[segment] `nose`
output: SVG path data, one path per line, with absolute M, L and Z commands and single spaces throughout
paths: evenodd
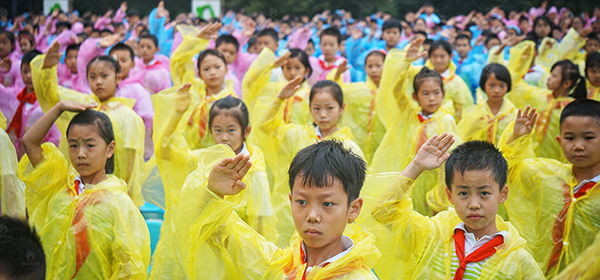
M 85 149 L 82 147 L 81 146 L 78 150 L 77 158 L 80 159 L 84 159 L 86 158 Z
M 582 140 L 580 139 L 576 140 L 575 139 L 573 149 L 576 151 L 581 151 L 585 150 L 585 145 L 584 145 Z
M 468 208 L 472 210 L 476 210 L 481 208 L 481 206 L 480 201 L 476 198 L 472 198 L 468 203 Z
M 307 222 L 310 223 L 320 223 L 320 216 L 318 212 L 318 206 L 313 206 L 311 207 L 310 208 L 307 217 Z

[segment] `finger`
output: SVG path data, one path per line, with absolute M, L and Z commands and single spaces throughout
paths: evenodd
M 443 135 L 438 136 L 439 141 L 440 140 L 438 145 L 437 146 L 439 147 L 443 147 L 444 146 L 453 139 L 453 135 L 445 132 L 445 133 L 441 134 Z
M 217 165 L 221 167 L 225 167 L 229 164 L 231 163 L 232 159 L 233 158 L 226 158 L 222 160 L 217 164 Z
M 433 144 L 435 140 L 438 136 L 436 133 L 435 135 L 434 135 L 428 139 L 424 145 L 436 145 L 434 144 Z
M 247 173 L 248 173 L 250 168 L 251 168 L 252 164 L 249 160 L 240 170 L 238 173 L 242 179 Z
M 446 153 L 452 146 L 455 142 L 456 140 L 453 138 L 448 138 L 448 140 L 441 148 L 440 146 L 440 150 L 442 153 Z
M 234 168 L 235 171 L 238 172 L 250 161 L 250 156 L 248 155 L 243 155 L 243 156 L 239 162 L 238 162 Z
M 528 105 L 523 113 L 523 117 L 529 118 L 527 117 L 529 117 L 530 105 Z
M 238 162 L 243 158 L 243 155 L 241 154 L 239 154 L 232 158 L 231 157 L 231 161 L 224 167 L 228 169 L 233 169 Z
M 522 116 L 522 110 L 520 107 L 518 110 L 516 119 L 520 119 Z
M 235 193 L 239 193 L 242 190 L 246 188 L 246 184 L 243 181 L 239 180 L 237 181 L 236 182 L 236 183 L 234 187 L 236 189 L 235 192 Z
M 532 119 L 535 114 L 536 116 L 536 109 L 535 107 L 533 108 L 532 109 L 528 117 L 530 120 Z

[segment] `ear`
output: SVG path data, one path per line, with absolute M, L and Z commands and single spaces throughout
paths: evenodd
M 507 185 L 504 185 L 503 189 L 500 192 L 500 204 L 504 203 L 506 200 L 507 199 L 509 190 Z
M 453 206 L 454 204 L 451 191 L 446 187 L 445 189 L 448 199 Z
M 413 100 L 414 100 L 418 102 L 419 102 L 418 97 L 418 93 L 417 92 L 413 92 L 412 96 Z
M 568 89 L 571 87 L 572 83 L 572 81 L 570 80 L 565 80 L 567 81 L 563 81 L 561 85 L 563 88 Z
M 251 131 L 251 126 L 249 126 L 245 129 L 244 134 L 244 139 L 246 139 L 249 135 Z
M 120 73 L 116 75 L 117 85 L 118 87 L 118 84 L 122 81 L 123 75 L 124 74 Z
M 106 157 L 109 158 L 113 156 L 115 149 L 115 144 L 116 146 L 114 139 L 107 147 L 107 152 Z
M 353 221 L 354 220 L 358 217 L 362 208 L 364 200 L 360 197 L 358 197 L 350 203 L 349 208 L 349 215 L 348 219 Z
M 342 114 L 343 113 L 345 109 L 346 103 L 343 103 L 340 109 L 340 114 Z
M 558 135 L 557 134 L 556 139 L 560 146 L 562 138 L 560 137 L 562 136 Z
M 292 203 L 292 199 L 291 192 L 288 194 L 289 198 L 290 204 Z

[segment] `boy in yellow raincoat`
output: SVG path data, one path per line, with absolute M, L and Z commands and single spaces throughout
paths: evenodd
M 176 234 L 178 248 L 186 265 L 186 277 L 192 279 L 377 279 L 371 268 L 381 255 L 374 245 L 374 236 L 359 226 L 346 224 L 358 217 L 363 202 L 359 195 L 365 176 L 365 161 L 337 141 L 323 141 L 300 150 L 292 162 L 289 171 L 290 202 L 296 231 L 287 248 L 280 248 L 264 239 L 241 220 L 234 211 L 234 203 L 228 202 L 228 197 L 234 197 L 246 187 L 242 180 L 251 165 L 249 157 L 240 154 L 235 157 L 229 150 L 225 160 L 205 159 L 200 161 L 198 168 L 189 177 L 182 191 L 179 204 L 187 209 L 179 208 L 176 219 Z
M 585 280 L 600 279 L 600 233 L 597 234 L 595 242 L 582 252 L 580 256 L 566 268 L 554 279 L 559 280 Z
M 373 175 L 364 186 L 371 188 L 365 198 L 379 198 L 367 217 L 360 222 L 376 235 L 376 242 L 383 255 L 374 269 L 380 279 L 545 279 L 535 260 L 526 249 L 526 242 L 512 224 L 504 221 L 497 214 L 498 206 L 504 202 L 509 194 L 506 184 L 507 164 L 501 153 L 491 143 L 480 141 L 471 141 L 458 146 L 450 156 L 447 152 L 454 141 L 452 135 L 444 134 L 430 138 L 421 148 L 409 166 L 395 179 L 389 174 Z M 432 218 L 426 217 L 412 211 L 411 192 L 415 180 L 423 171 L 439 168 L 446 160 L 446 194 L 455 209 L 441 212 Z M 384 182 L 394 180 L 394 184 L 389 188 Z
M 594 53 L 587 56 L 585 68 L 585 76 L 587 79 L 587 84 L 588 93 L 587 98 L 596 100 L 600 102 L 600 53 Z
M 38 229 L 46 257 L 46 279 L 146 279 L 148 266 L 150 262 L 150 239 L 148 229 L 143 217 L 128 195 L 126 182 L 112 175 L 114 166 L 113 157 L 116 145 L 111 122 L 108 116 L 92 109 L 97 104 L 85 104 L 69 101 L 61 101 L 54 106 L 27 131 L 21 140 L 28 155 L 23 157 L 19 165 L 18 173 L 26 185 L 26 198 L 30 224 Z M 71 119 L 65 133 L 69 146 L 70 165 L 54 144 L 41 142 L 52 125 L 66 111 L 80 112 Z
M 600 102 L 585 99 L 573 101 L 562 110 L 560 121 L 560 134 L 557 139 L 569 164 L 546 158 L 526 158 L 524 151 L 531 145 L 533 125 L 537 115 L 534 110 L 527 108 L 523 114 L 519 111 L 513 127 L 509 126 L 505 132 L 500 146 L 509 164 L 509 175 L 508 184 L 511 189 L 511 194 L 506 202 L 506 207 L 511 221 L 527 241 L 529 249 L 548 278 L 552 278 L 571 263 L 589 246 L 593 243 L 596 236 L 600 231 L 600 219 L 597 211 L 600 207 L 600 189 L 597 184 L 600 179 Z
M 1 149 L 0 158 L 0 215 L 10 216 L 15 218 L 26 219 L 25 194 L 25 185 L 17 176 L 17 167 L 18 161 L 15 147 L 6 131 L 6 120 L 1 111 L 0 114 L 0 151 Z
M 396 50 L 391 51 L 387 57 L 384 66 L 384 73 L 380 86 L 380 93 L 377 97 L 377 105 L 380 111 L 386 111 L 379 115 L 388 130 L 374 156 L 368 173 L 398 172 L 404 169 L 410 162 L 420 147 L 433 135 L 447 132 L 458 136 L 458 131 L 455 119 L 442 105 L 445 94 L 442 78 L 437 72 L 424 68 L 414 79 L 412 86 L 409 85 L 408 74 L 407 70 L 413 61 L 419 57 L 418 50 L 423 41 L 419 38 L 411 43 L 407 52 Z M 434 212 L 445 210 L 449 204 L 443 194 L 443 187 L 435 187 L 443 183 L 443 169 L 427 171 L 416 183 L 412 196 L 416 211 L 424 215 L 432 216 Z M 417 101 L 418 105 L 408 98 L 405 92 L 407 87 L 414 87 L 413 99 Z

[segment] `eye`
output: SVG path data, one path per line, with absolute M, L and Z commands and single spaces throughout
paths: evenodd
M 234 132 L 236 130 L 234 129 L 230 129 L 229 132 Z
M 95 145 L 88 144 L 87 147 L 90 148 L 95 147 Z
M 490 193 L 486 191 L 484 191 L 480 193 L 482 194 L 480 195 L 486 196 L 490 195 Z
M 465 191 L 461 191 L 463 192 L 459 192 L 458 195 L 461 196 L 466 196 L 469 194 Z
M 306 205 L 306 201 L 302 200 L 296 200 L 296 203 L 300 205 Z
M 564 137 L 564 139 L 569 140 L 573 140 L 574 138 L 570 136 L 568 137 Z
M 328 107 L 328 110 L 333 110 L 335 108 L 333 107 Z
M 587 140 L 591 140 L 597 138 L 593 136 L 588 136 L 584 138 Z
M 329 207 L 334 206 L 334 203 L 328 202 L 324 202 L 322 205 L 325 207 Z
M 68 147 L 72 148 L 76 148 L 78 146 L 76 144 L 72 144 Z
M 219 129 L 214 129 L 215 132 L 221 132 L 221 130 Z

